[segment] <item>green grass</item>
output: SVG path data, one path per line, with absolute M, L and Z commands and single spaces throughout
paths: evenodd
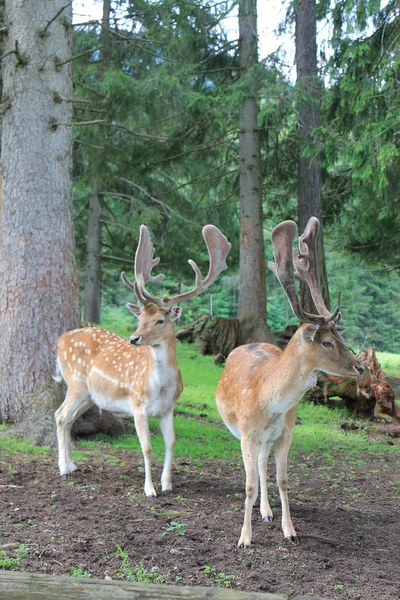
M 383 352 L 376 352 L 377 357 L 380 364 L 385 373 L 392 376 L 400 377 L 400 355 L 391 353 Z
M 198 355 L 191 345 L 178 344 L 178 360 L 182 373 L 184 384 L 184 390 L 176 405 L 175 416 L 176 445 L 175 450 L 175 457 L 190 457 L 193 463 L 201 464 L 201 459 L 226 459 L 241 460 L 240 444 L 225 427 L 218 413 L 215 402 L 215 391 L 223 368 L 212 363 L 213 357 Z M 334 409 L 305 402 L 299 402 L 297 412 L 300 422 L 294 429 L 291 454 L 294 455 L 301 451 L 308 453 L 318 451 L 326 455 L 332 454 L 332 448 L 353 453 L 364 451 L 375 453 L 384 452 L 400 452 L 400 445 L 390 446 L 384 443 L 372 443 L 368 438 L 366 429 L 368 425 L 368 421 L 358 420 L 359 429 L 356 434 L 344 432 L 339 426 L 343 421 L 356 419 L 353 415 L 341 409 Z M 79 441 L 77 450 L 73 454 L 73 459 L 79 463 L 99 451 L 99 441 L 106 445 L 107 460 L 112 464 L 121 459 L 113 455 L 114 449 L 119 448 L 140 453 L 141 449 L 137 436 L 128 434 L 114 439 L 100 434 L 97 441 Z M 51 449 L 32 447 L 27 440 L 0 435 L 0 449 L 10 453 L 48 453 Z M 164 445 L 156 419 L 150 419 L 154 457 L 162 461 L 164 453 Z M 383 367 L 389 373 L 400 373 L 398 354 L 377 353 Z
M 175 430 L 177 439 L 174 453 L 176 457 L 188 457 L 201 462 L 201 459 L 226 459 L 241 460 L 240 443 L 225 427 L 219 415 L 215 402 L 215 392 L 223 367 L 212 364 L 213 357 L 198 355 L 191 345 L 178 344 L 178 360 L 182 373 L 184 384 L 184 390 L 176 405 L 175 414 Z M 343 409 L 332 409 L 325 406 L 317 406 L 307 402 L 300 402 L 297 408 L 297 414 L 302 424 L 295 425 L 291 450 L 292 456 L 302 451 L 308 453 L 319 451 L 325 455 L 332 454 L 332 448 L 356 454 L 364 450 L 372 453 L 387 452 L 400 452 L 400 446 L 389 446 L 385 443 L 371 443 L 367 435 L 365 421 L 358 420 L 359 430 L 357 434 L 344 432 L 339 425 L 347 420 L 355 421 L 355 416 Z M 136 436 L 127 435 L 116 438 L 99 437 L 111 447 L 140 452 L 140 445 Z M 154 456 L 161 461 L 164 454 L 164 444 L 158 428 L 157 419 L 150 419 L 150 426 L 152 433 L 152 444 Z M 80 442 L 79 447 L 94 450 L 97 442 Z M 73 457 L 77 461 L 81 459 L 82 453 L 77 454 Z M 397 355 L 387 355 L 393 357 Z

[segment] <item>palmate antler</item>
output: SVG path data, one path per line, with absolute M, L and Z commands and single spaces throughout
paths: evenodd
M 140 303 L 145 304 L 151 302 L 162 307 L 168 307 L 177 302 L 185 301 L 201 293 L 214 282 L 220 273 L 227 268 L 226 262 L 226 258 L 231 248 L 231 245 L 223 234 L 214 225 L 207 225 L 203 228 L 202 232 L 207 248 L 210 260 L 210 264 L 209 271 L 204 281 L 200 270 L 195 262 L 191 260 L 188 261 L 195 273 L 195 287 L 189 291 L 167 299 L 162 300 L 150 294 L 146 289 L 146 284 L 150 282 L 160 281 L 164 279 L 164 275 L 160 274 L 154 277 L 151 274 L 153 267 L 159 263 L 160 259 L 154 257 L 155 250 L 152 244 L 149 231 L 146 226 L 141 225 L 139 242 L 135 256 L 135 282 L 133 285 L 128 279 L 123 271 L 120 276 L 128 288 L 135 292 Z
M 269 261 L 268 266 L 276 275 L 289 300 L 294 314 L 301 321 L 321 325 L 330 322 L 338 323 L 340 316 L 339 306 L 331 313 L 327 308 L 322 297 L 318 272 L 316 243 L 319 227 L 319 220 L 315 217 L 311 217 L 304 232 L 299 238 L 299 247 L 300 251 L 298 255 L 293 249 L 293 242 L 297 231 L 297 227 L 294 221 L 285 221 L 276 226 L 271 233 L 271 238 L 274 248 L 275 263 Z M 295 282 L 295 277 L 308 285 L 315 305 L 319 314 L 317 315 L 306 312 L 301 305 L 297 292 Z M 297 267 L 294 273 L 293 263 Z

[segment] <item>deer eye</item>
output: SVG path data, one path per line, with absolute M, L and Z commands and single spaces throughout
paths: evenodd
M 164 320 L 162 319 L 160 319 L 156 321 L 156 325 L 162 325 L 164 322 Z
M 328 341 L 323 341 L 322 343 L 324 347 L 331 348 L 333 348 L 333 346 L 332 342 Z

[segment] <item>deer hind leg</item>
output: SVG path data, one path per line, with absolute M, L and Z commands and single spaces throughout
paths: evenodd
M 69 385 L 66 397 L 63 403 L 57 410 L 55 414 L 57 429 L 58 451 L 59 455 L 58 462 L 60 475 L 66 475 L 78 469 L 71 459 L 71 429 L 73 424 L 79 416 L 88 410 L 93 403 L 90 397 L 90 393 L 86 385 L 81 382 L 74 382 Z
M 243 546 L 245 548 L 249 548 L 251 544 L 252 534 L 252 527 L 251 523 L 252 511 L 255 501 L 258 495 L 258 467 L 257 463 L 260 450 L 260 445 L 252 441 L 242 437 L 241 442 L 241 446 L 246 475 L 246 489 L 245 512 L 244 521 L 240 537 L 238 543 L 238 547 Z
M 273 518 L 273 514 L 270 506 L 268 497 L 267 480 L 267 466 L 270 448 L 272 444 L 265 444 L 261 449 L 258 456 L 258 468 L 260 483 L 260 510 L 263 521 L 272 522 Z
M 287 465 L 288 455 L 291 443 L 292 428 L 295 420 L 295 408 L 286 413 L 285 424 L 282 434 L 274 443 L 274 450 L 276 466 L 276 477 L 281 501 L 282 511 L 282 527 L 285 539 L 286 539 L 294 544 L 298 544 L 298 537 L 291 520 L 287 489 L 288 476 L 287 475 Z
M 151 468 L 151 459 L 152 449 L 150 439 L 150 433 L 148 425 L 148 417 L 142 413 L 135 413 L 134 417 L 135 427 L 140 443 L 144 459 L 145 475 L 145 480 L 144 491 L 146 496 L 151 497 L 156 497 L 157 495 L 152 481 Z
M 171 476 L 173 454 L 175 443 L 175 438 L 173 418 L 173 410 L 172 410 L 159 419 L 159 423 L 161 432 L 162 433 L 165 445 L 165 457 L 161 480 L 162 491 L 172 491 L 172 474 Z

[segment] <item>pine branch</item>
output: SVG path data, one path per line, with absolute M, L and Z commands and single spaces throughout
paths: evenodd
M 141 191 L 144 195 L 163 208 L 164 211 L 167 216 L 170 216 L 169 212 L 178 218 L 190 224 L 194 225 L 198 227 L 200 224 L 184 217 L 165 203 L 154 197 L 146 190 L 137 184 L 125 178 L 121 177 L 119 179 L 125 183 Z
M 51 20 L 47 22 L 46 26 L 41 30 L 39 32 L 39 36 L 43 38 L 44 37 L 45 37 L 50 26 L 58 17 L 62 12 L 72 4 L 72 0 L 70 2 L 61 8 Z
M 98 47 L 92 48 L 79 53 L 64 61 L 62 61 L 57 57 L 55 57 L 54 61 L 56 68 L 57 69 L 61 68 L 64 65 L 74 61 L 81 57 L 85 55 L 94 53 L 94 52 L 99 50 L 104 46 L 100 46 Z

